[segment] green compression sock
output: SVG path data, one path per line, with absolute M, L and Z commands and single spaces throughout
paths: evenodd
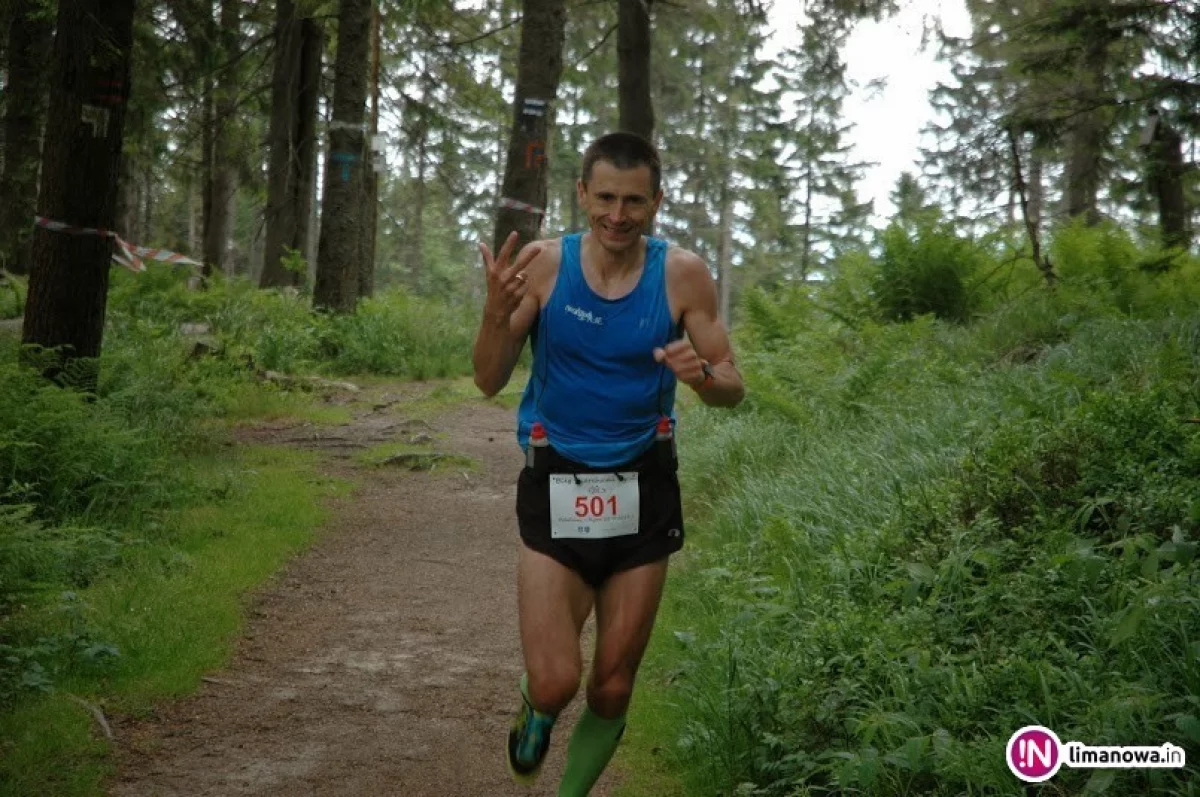
M 586 797 L 613 756 L 625 728 L 625 715 L 612 719 L 602 718 L 586 707 L 569 740 L 566 765 L 557 797 Z

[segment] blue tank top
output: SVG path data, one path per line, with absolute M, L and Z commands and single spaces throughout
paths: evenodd
M 670 369 L 654 361 L 653 350 L 678 337 L 668 304 L 666 286 L 666 241 L 649 237 L 643 271 L 635 288 L 624 297 L 609 300 L 594 293 L 582 273 L 580 253 L 581 234 L 563 237 L 559 273 L 548 303 L 541 309 L 531 333 L 533 368 L 518 411 L 518 441 L 526 447 L 533 422 L 541 421 L 554 448 L 568 458 L 596 468 L 618 466 L 636 459 L 653 444 L 658 420 L 663 414 L 673 418 L 676 379 Z

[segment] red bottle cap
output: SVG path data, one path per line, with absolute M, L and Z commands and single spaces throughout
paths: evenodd
M 547 435 L 543 424 L 539 422 L 535 422 L 532 426 L 530 436 L 532 440 L 542 440 L 546 439 Z
M 670 418 L 666 416 L 661 416 L 658 422 L 656 432 L 660 436 L 669 436 L 672 432 L 672 428 Z

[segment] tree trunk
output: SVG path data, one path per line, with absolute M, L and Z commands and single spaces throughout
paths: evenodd
M 812 235 L 813 199 L 813 183 L 814 177 L 811 162 L 806 166 L 805 183 L 805 197 L 803 209 L 804 217 L 802 229 L 802 243 L 800 267 L 800 282 L 807 282 L 811 266 Z
M 207 278 L 219 265 L 220 255 L 212 251 L 212 233 L 215 214 L 216 216 L 214 189 L 214 150 L 213 146 L 215 121 L 214 89 L 215 85 L 214 76 L 210 73 L 204 77 L 201 101 L 202 107 L 201 117 L 202 181 L 202 275 Z M 213 35 L 210 19 L 207 34 Z
M 423 99 L 417 123 L 416 160 L 417 169 L 409 218 L 408 247 L 406 258 L 409 286 L 415 292 L 419 292 L 423 259 L 424 215 L 427 196 L 427 168 L 428 162 L 427 141 L 429 132 L 426 107 Z
M 226 271 L 230 236 L 230 207 L 236 193 L 235 152 L 234 148 L 237 105 L 237 69 L 227 65 L 221 74 L 207 77 L 206 90 L 210 91 L 210 120 L 208 186 L 206 194 L 206 214 L 204 230 L 204 273 L 207 277 L 214 271 Z M 221 63 L 230 64 L 237 54 L 240 44 L 239 0 L 220 0 L 220 18 L 219 31 L 214 30 L 211 40 L 217 43 Z
M 188 253 L 199 251 L 200 241 L 200 221 L 201 205 L 195 185 L 189 181 L 186 185 L 187 196 L 188 228 Z M 138 210 L 140 214 L 140 204 Z
M 1101 164 L 1108 126 L 1102 82 L 1108 62 L 1107 51 L 1109 34 L 1103 17 L 1098 17 L 1083 30 L 1087 44 L 1078 73 L 1080 111 L 1070 125 L 1068 137 L 1069 153 L 1066 173 L 1068 217 L 1072 219 L 1082 216 L 1088 226 L 1098 224 L 1100 217 L 1097 201 L 1101 180 Z
M 354 312 L 358 297 L 358 259 L 363 215 L 365 138 L 365 118 L 372 4 L 372 0 L 340 0 L 334 91 L 325 172 L 317 271 L 313 294 L 314 306 L 344 313 Z
M 282 261 L 295 246 L 295 234 L 297 223 L 295 200 L 295 161 L 297 157 L 295 135 L 301 63 L 302 38 L 294 0 L 277 0 L 275 28 L 275 58 L 273 67 L 271 112 L 268 132 L 269 148 L 264 258 L 259 285 L 264 288 L 299 284 L 301 276 L 284 268 Z
M 381 62 L 381 14 L 378 8 L 373 8 L 372 15 L 371 94 L 369 133 L 367 152 L 368 161 L 365 165 L 364 177 L 365 181 L 363 215 L 358 277 L 360 298 L 373 296 L 375 290 L 376 242 L 378 226 L 378 198 L 379 176 L 375 164 L 376 157 L 381 159 L 385 156 L 382 151 L 375 153 L 374 142 L 379 130 L 380 72 Z
M 126 240 L 138 242 L 144 239 L 139 228 L 141 218 L 142 196 L 142 184 L 139 173 L 135 169 L 131 159 L 123 158 L 122 163 L 117 217 L 118 221 L 117 228 L 119 232 Z
M 731 303 L 733 288 L 732 258 L 733 192 L 727 179 L 721 190 L 720 199 L 720 226 L 718 247 L 719 307 L 720 318 L 727 328 L 731 325 Z
M 580 226 L 580 210 L 575 185 L 579 175 L 574 175 L 567 183 L 564 197 L 570 207 L 568 232 L 574 233 L 578 231 Z M 571 131 L 578 131 L 580 127 L 580 91 L 578 88 L 572 98 L 572 122 Z
M 494 251 L 498 251 L 510 233 L 516 231 L 522 246 L 539 237 L 547 200 L 548 154 L 546 150 L 562 66 L 562 55 L 566 14 L 564 0 L 525 0 L 513 117 L 500 202 L 494 232 Z
M 258 284 L 263 287 L 298 285 L 304 280 L 304 273 L 286 269 L 281 261 L 297 250 L 311 264 L 313 252 L 309 240 L 316 181 L 316 121 L 319 96 L 323 31 L 316 19 L 299 19 L 294 0 L 278 0 L 276 11 L 276 53 L 272 82 L 272 106 L 268 135 L 270 148 L 263 266 Z
M 618 44 L 619 126 L 621 130 L 634 133 L 652 142 L 655 122 L 650 83 L 651 35 L 650 6 L 654 0 L 619 0 L 618 17 Z
M 1057 282 L 1057 277 L 1049 260 L 1042 254 L 1040 232 L 1035 216 L 1031 211 L 1025 179 L 1023 173 L 1019 134 L 1010 126 L 1006 131 L 1009 141 L 1014 177 L 1012 191 L 1019 197 L 1022 215 L 1030 242 L 1032 258 L 1050 288 L 1054 288 Z
M 77 227 L 111 230 L 116 219 L 122 142 L 130 78 L 134 0 L 60 0 L 52 64 L 51 92 L 38 207 L 40 216 Z M 101 234 L 72 234 L 37 228 L 33 240 L 33 258 L 24 325 L 24 343 L 65 349 L 47 374 L 57 377 L 64 365 L 79 358 L 96 358 L 100 355 L 113 241 Z M 66 373 L 77 375 L 83 387 L 95 387 L 95 363 L 82 373 L 73 368 Z
M 317 127 L 321 89 L 321 74 L 324 43 L 324 28 L 317 19 L 307 18 L 301 21 L 301 57 L 294 139 L 295 160 L 292 165 L 296 175 L 293 200 L 295 207 L 295 230 L 292 247 L 300 251 L 307 262 L 314 262 L 317 248 L 316 227 L 316 193 L 318 140 Z
M 1149 188 L 1158 203 L 1161 240 L 1164 247 L 1189 249 L 1191 241 L 1191 234 L 1187 227 L 1188 211 L 1184 188 L 1185 165 L 1183 155 L 1181 135 L 1160 116 L 1155 115 L 1152 137 L 1147 147 L 1148 177 Z
M 8 32 L 7 63 L 8 74 L 4 94 L 5 119 L 4 126 L 4 164 L 0 179 L 0 257 L 0 265 L 15 273 L 25 274 L 29 271 L 32 222 L 36 200 L 41 135 L 44 118 L 47 71 L 45 67 L 52 41 L 53 27 L 41 3 L 36 0 L 17 0 Z
M 1035 230 L 1041 231 L 1044 211 L 1045 191 L 1043 181 L 1044 157 L 1035 144 L 1030 156 L 1029 175 L 1027 183 L 1029 222 Z
M 155 205 L 155 182 L 152 162 L 146 161 L 143 170 L 143 186 L 140 194 L 141 206 L 141 214 L 138 224 L 139 231 L 147 241 L 153 240 L 154 236 L 153 224 Z

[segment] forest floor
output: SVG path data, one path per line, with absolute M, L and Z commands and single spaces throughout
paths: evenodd
M 569 732 L 580 709 L 580 698 L 567 710 L 538 785 L 531 789 L 512 784 L 503 759 L 507 727 L 518 704 L 517 684 L 521 670 L 514 576 L 519 543 L 515 515 L 515 480 L 522 460 L 513 435 L 514 411 L 479 397 L 429 402 L 446 387 L 411 383 L 381 385 L 332 397 L 352 412 L 352 422 L 335 427 L 282 421 L 243 429 L 237 434 L 243 444 L 299 446 L 320 452 L 323 472 L 358 484 L 350 498 L 336 500 L 333 518 L 314 545 L 247 601 L 248 621 L 229 666 L 207 676 L 197 694 L 159 707 L 149 716 L 116 723 L 117 768 L 107 787 L 112 795 L 402 795 L 406 797 L 493 797 L 555 794 Z M 592 794 L 609 795 L 615 778 L 610 771 Z M 389 443 L 400 450 L 384 465 Z M 590 620 L 585 643 L 590 647 L 593 632 Z

